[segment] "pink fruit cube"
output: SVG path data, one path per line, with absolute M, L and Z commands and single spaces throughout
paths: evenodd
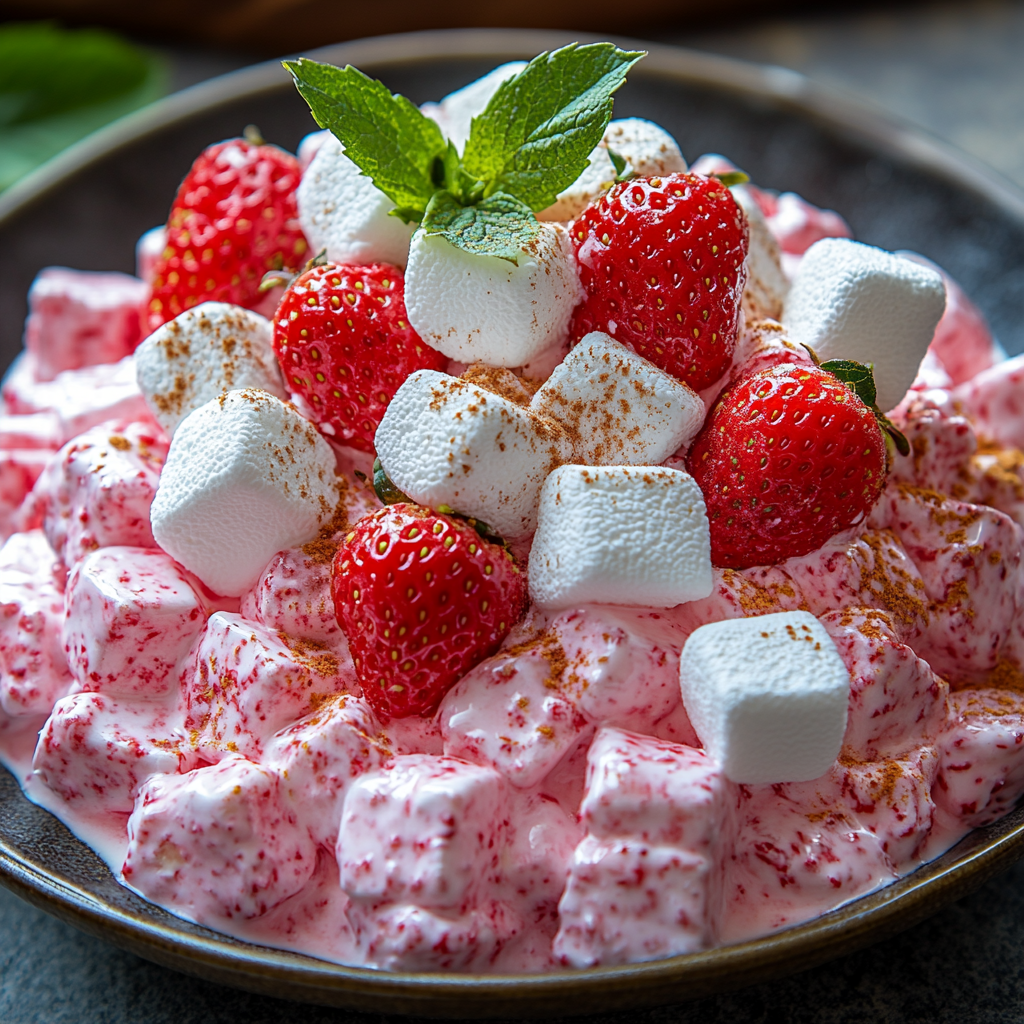
M 63 641 L 71 670 L 82 688 L 121 697 L 157 698 L 178 692 L 178 670 L 196 637 L 204 629 L 209 612 L 194 579 L 171 558 L 157 548 L 112 546 L 93 551 L 76 564 L 67 581 Z
M 279 775 L 240 757 L 230 757 L 220 762 L 179 775 L 157 775 L 144 784 L 128 822 L 128 847 L 123 869 L 125 881 L 149 900 L 182 911 L 198 922 L 214 924 L 223 919 L 251 919 L 262 915 L 303 888 L 316 866 L 316 846 L 281 796 Z
M 352 781 L 360 775 L 380 767 L 390 760 L 391 753 L 380 725 L 369 706 L 359 698 L 344 694 L 326 699 L 316 711 L 273 736 L 266 744 L 262 762 L 281 773 L 283 797 L 290 802 L 299 820 L 305 824 L 316 842 L 333 846 L 337 839 L 345 794 Z
M 217 612 L 210 617 L 182 674 L 182 689 L 186 710 L 186 727 L 194 732 L 198 753 L 207 761 L 217 761 L 234 752 L 259 759 L 266 739 L 316 709 L 325 699 L 350 689 L 350 678 L 341 674 L 337 657 L 327 649 L 295 640 L 233 613 Z
M 500 877 L 502 852 L 507 844 L 510 811 L 508 785 L 498 771 L 449 757 L 417 754 L 396 757 L 391 766 L 362 775 L 351 784 L 345 800 L 337 847 L 341 887 L 353 901 L 373 906 L 387 903 L 409 903 L 455 914 L 467 912 Z
M 888 615 L 877 610 L 854 607 L 825 615 L 821 619 L 850 673 L 851 687 L 846 730 L 843 743 L 844 755 L 864 761 L 897 756 L 934 739 L 946 723 L 948 687 L 912 649 L 899 641 Z
M 156 547 L 150 525 L 150 509 L 168 447 L 167 443 L 146 424 L 114 422 L 95 427 L 68 443 L 51 461 L 37 482 L 30 499 L 42 514 L 44 531 L 53 547 L 68 567 L 94 549 L 115 545 L 122 546 Z
M 1009 690 L 965 689 L 950 695 L 952 710 L 950 724 L 937 741 L 940 762 L 933 794 L 936 804 L 966 827 L 972 828 L 995 821 L 1009 811 L 1024 792 L 1024 695 Z
M 774 203 L 764 211 L 769 228 L 778 241 L 783 253 L 802 255 L 815 242 L 824 238 L 852 238 L 852 231 L 841 216 L 834 211 L 816 207 L 796 193 L 788 192 L 774 197 Z
M 49 449 L 0 449 L 0 505 L 15 510 L 33 488 L 37 480 L 53 454 Z
M 143 784 L 154 774 L 178 772 L 190 759 L 179 713 L 156 705 L 120 703 L 101 693 L 76 693 L 59 699 L 41 732 L 33 760 L 33 771 L 56 793 L 69 802 L 78 801 L 79 810 L 88 814 L 99 812 L 131 812 L 135 798 Z
M 39 380 L 52 380 L 58 372 L 99 364 L 115 363 L 133 352 L 141 339 L 140 308 L 148 297 L 150 287 L 143 281 L 122 273 L 80 271 L 59 267 L 49 267 L 38 273 L 28 293 L 29 313 L 25 326 L 25 347 L 35 358 Z
M 55 451 L 63 444 L 62 427 L 59 417 L 54 412 L 41 412 L 20 415 L 16 414 L 0 414 L 0 449 L 43 449 Z
M 64 573 L 42 530 L 13 534 L 0 550 L 0 708 L 11 717 L 49 714 L 55 701 L 66 693 L 72 682 L 60 636 L 64 612 Z
M 953 395 L 976 424 L 980 432 L 990 437 L 1002 446 L 1024 448 L 1024 354 L 991 366 L 955 389 Z

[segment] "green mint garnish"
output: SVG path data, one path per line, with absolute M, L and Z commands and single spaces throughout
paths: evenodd
M 554 203 L 558 194 L 574 182 L 589 164 L 590 153 L 600 143 L 612 114 L 613 97 L 631 67 L 646 54 L 621 50 L 609 43 L 583 45 L 573 44 L 535 58 L 519 73 L 501 84 L 484 111 L 474 119 L 464 153 L 443 137 L 439 127 L 406 99 L 350 66 L 341 69 L 302 58 L 284 62 L 319 125 L 329 129 L 342 142 L 347 156 L 395 203 L 394 214 L 472 254 L 494 256 L 513 262 L 539 230 L 534 213 Z

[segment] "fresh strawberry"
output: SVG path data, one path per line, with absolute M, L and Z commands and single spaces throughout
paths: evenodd
M 179 188 L 168 219 L 166 247 L 155 264 L 152 294 L 145 319 L 150 332 L 185 310 L 206 301 L 220 301 L 250 308 L 257 306 L 262 298 L 258 290 L 264 273 L 273 269 L 298 269 L 306 262 L 308 245 L 299 225 L 295 193 L 301 175 L 296 157 L 272 145 L 256 145 L 242 139 L 232 139 L 209 147 L 198 157 Z
M 382 719 L 430 714 L 447 691 L 473 666 L 493 653 L 526 608 L 526 581 L 514 558 L 502 546 L 483 539 L 469 522 L 408 503 L 398 503 L 368 514 L 354 526 L 335 556 L 332 573 L 332 593 L 339 623 L 347 638 L 365 697 Z
M 869 369 L 852 363 L 817 366 L 780 365 L 748 374 L 724 392 L 711 411 L 688 456 L 688 467 L 703 492 L 710 522 L 712 564 L 736 569 L 773 563 L 815 550 L 838 532 L 862 521 L 877 501 L 885 481 L 886 447 L 882 427 L 892 427 L 874 409 L 874 383 L 868 391 L 860 388 Z M 859 394 L 825 367 L 860 367 Z
M 323 432 L 344 443 L 366 451 L 373 451 L 374 434 L 391 398 L 411 373 L 420 369 L 444 370 L 449 360 L 424 343 L 408 323 L 404 298 L 404 278 L 401 270 L 385 263 L 362 266 L 329 264 L 312 267 L 296 279 L 282 299 L 274 318 L 274 349 L 289 389 L 304 399 L 312 417 Z
M 662 178 L 637 178 L 617 185 L 586 209 L 570 228 L 586 298 L 576 309 L 571 329 L 574 341 L 595 330 L 604 331 L 698 391 L 710 385 L 727 370 L 735 347 L 748 246 L 748 229 L 744 215 L 727 188 L 716 179 L 692 174 L 675 174 Z

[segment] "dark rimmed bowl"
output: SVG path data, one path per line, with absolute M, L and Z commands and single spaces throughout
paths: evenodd
M 217 982 L 286 998 L 361 1010 L 455 1017 L 538 1017 L 613 1011 L 657 1005 L 732 989 L 812 967 L 901 931 L 974 889 L 1024 854 L 1024 808 L 969 836 L 942 857 L 895 884 L 804 925 L 753 942 L 640 965 L 528 976 L 390 974 L 344 967 L 241 942 L 179 920 L 120 887 L 97 857 L 56 820 L 24 799 L 11 775 L 0 771 L 0 881 L 23 897 L 75 926 L 158 963 Z M 982 307 L 1009 353 L 1024 351 L 1024 196 L 992 172 L 923 133 L 880 116 L 795 74 L 667 47 L 650 46 L 650 56 L 633 71 L 616 104 L 616 116 L 647 116 L 672 131 L 690 159 L 705 151 L 725 152 L 763 186 L 796 191 L 843 214 L 861 240 L 892 249 L 916 249 L 950 270 Z M 315 126 L 279 64 L 269 62 L 182 92 L 96 133 L 0 196 L 0 356 L 6 365 L 19 349 L 27 287 L 41 266 L 61 264 L 87 269 L 133 269 L 133 244 L 142 231 L 164 220 L 177 184 L 202 147 L 256 122 L 268 139 L 291 148 Z M 419 102 L 437 98 L 502 61 L 529 56 L 571 40 L 567 33 L 469 30 L 392 36 L 340 45 L 316 53 L 319 59 L 356 65 Z

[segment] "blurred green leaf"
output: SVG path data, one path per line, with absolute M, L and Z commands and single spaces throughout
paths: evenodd
M 50 22 L 0 25 L 0 190 L 70 145 L 95 130 L 161 96 L 166 90 L 166 70 L 161 60 L 113 34 L 98 30 L 64 30 Z

